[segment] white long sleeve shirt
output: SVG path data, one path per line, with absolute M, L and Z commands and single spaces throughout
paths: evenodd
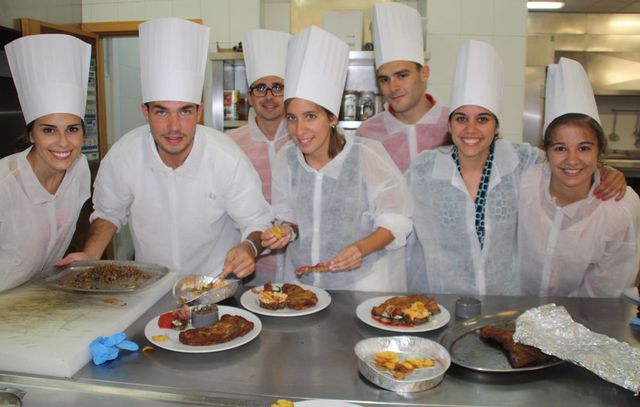
M 640 198 L 629 186 L 624 198 L 618 202 L 614 200 L 601 201 L 591 193 L 598 185 L 599 176 L 596 171 L 593 186 L 587 198 L 563 207 L 558 206 L 549 192 L 550 174 L 548 163 L 535 165 L 523 175 L 520 190 L 518 237 L 519 267 L 521 274 L 523 294 L 540 296 L 619 297 L 625 288 L 632 286 L 639 269 L 640 259 Z
M 62 258 L 70 243 L 76 228 L 76 223 L 84 202 L 90 197 L 90 173 L 86 158 L 82 154 L 67 171 L 60 186 L 53 196 L 40 183 L 27 159 L 31 147 L 25 151 L 0 159 L 0 291 L 16 287 L 55 262 L 58 259 Z
M 227 250 L 239 242 L 236 238 L 230 239 L 226 232 L 232 229 L 232 223 L 241 230 L 243 240 L 253 231 L 261 231 L 270 226 L 271 211 L 261 192 L 260 181 L 250 162 L 236 144 L 223 133 L 203 126 L 197 126 L 193 148 L 184 164 L 174 170 L 167 166 L 160 159 L 148 125 L 144 125 L 128 133 L 113 146 L 102 162 L 95 183 L 93 220 L 99 218 L 109 221 L 119 229 L 125 223 L 129 223 L 133 240 L 136 260 L 166 265 L 171 271 L 183 274 L 212 274 L 223 264 Z

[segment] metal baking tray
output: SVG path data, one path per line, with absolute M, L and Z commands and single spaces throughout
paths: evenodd
M 499 347 L 485 342 L 479 337 L 478 330 L 485 326 L 492 325 L 502 328 L 515 329 L 515 320 L 525 310 L 512 310 L 489 315 L 482 315 L 457 324 L 443 333 L 438 340 L 450 353 L 452 362 L 458 365 L 472 370 L 484 372 L 518 372 L 538 370 L 564 363 L 561 360 L 518 368 L 513 368 L 510 364 L 507 356 Z
M 91 261 L 75 262 L 70 265 L 61 267 L 52 266 L 41 273 L 34 278 L 35 282 L 54 288 L 70 291 L 93 293 L 122 293 L 138 291 L 150 286 L 165 276 L 168 272 L 168 268 L 164 266 L 154 264 L 131 261 L 115 261 L 102 260 L 98 261 Z M 138 278 L 130 277 L 118 279 L 112 282 L 98 282 L 92 288 L 80 287 L 73 284 L 72 279 L 79 274 L 87 271 L 97 266 L 103 266 L 105 265 L 134 267 L 148 275 L 148 278 Z

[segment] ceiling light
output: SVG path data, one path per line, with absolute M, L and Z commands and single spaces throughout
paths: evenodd
M 529 0 L 531 1 L 527 1 L 527 9 L 532 10 L 555 10 L 564 7 L 565 3 L 564 1 L 533 1 Z

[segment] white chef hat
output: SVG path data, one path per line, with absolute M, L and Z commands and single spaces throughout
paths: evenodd
M 209 37 L 209 28 L 205 26 L 177 18 L 162 18 L 148 21 L 139 25 L 140 64 L 143 103 L 162 100 L 171 101 L 182 101 L 200 104 L 201 100 L 206 65 Z
M 45 115 L 55 113 L 70 113 L 84 119 L 87 96 L 87 90 L 91 50 L 90 45 L 72 36 L 60 34 L 44 34 L 22 37 L 6 45 L 5 49 L 26 124 Z
M 377 68 L 388 62 L 395 61 L 412 61 L 424 66 L 424 49 L 421 18 L 417 10 L 402 3 L 383 3 L 375 5 L 372 20 L 372 33 L 374 45 L 375 61 Z
M 502 111 L 502 103 L 504 79 L 502 61 L 492 45 L 480 41 L 470 40 L 465 42 L 459 51 L 456 63 L 450 106 L 450 112 L 454 112 L 458 108 L 465 105 L 475 105 L 480 106 L 490 111 L 500 120 Z
M 348 68 L 349 49 L 346 43 L 332 34 L 315 26 L 311 26 L 292 37 L 289 43 L 285 79 L 285 99 L 300 98 L 311 101 L 331 111 L 334 115 L 338 116 Z
M 543 135 L 551 122 L 558 117 L 570 113 L 580 113 L 589 116 L 600 123 L 600 120 L 592 88 L 586 72 L 579 62 L 566 58 L 560 58 L 558 64 L 548 64 L 545 97 L 545 111 Z
M 285 74 L 288 42 L 291 37 L 290 33 L 260 29 L 257 29 L 246 32 L 242 39 L 243 52 L 245 61 L 247 81 L 249 86 L 262 77 L 273 76 L 284 78 Z

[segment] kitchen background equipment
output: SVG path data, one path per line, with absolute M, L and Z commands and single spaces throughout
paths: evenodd
M 608 136 L 609 140 L 614 141 L 619 141 L 620 137 L 619 136 L 616 132 L 616 128 L 617 122 L 618 112 L 614 110 L 612 111 L 613 115 L 613 124 L 612 131 Z
M 169 273 L 154 285 L 143 291 L 127 294 L 89 294 L 56 290 L 42 285 L 29 283 L 0 294 L 0 308 L 3 316 L 0 328 L 0 369 L 14 372 L 61 377 L 70 377 L 91 359 L 89 343 L 98 336 L 106 336 L 123 331 L 161 297 L 168 292 L 176 277 L 175 273 Z

